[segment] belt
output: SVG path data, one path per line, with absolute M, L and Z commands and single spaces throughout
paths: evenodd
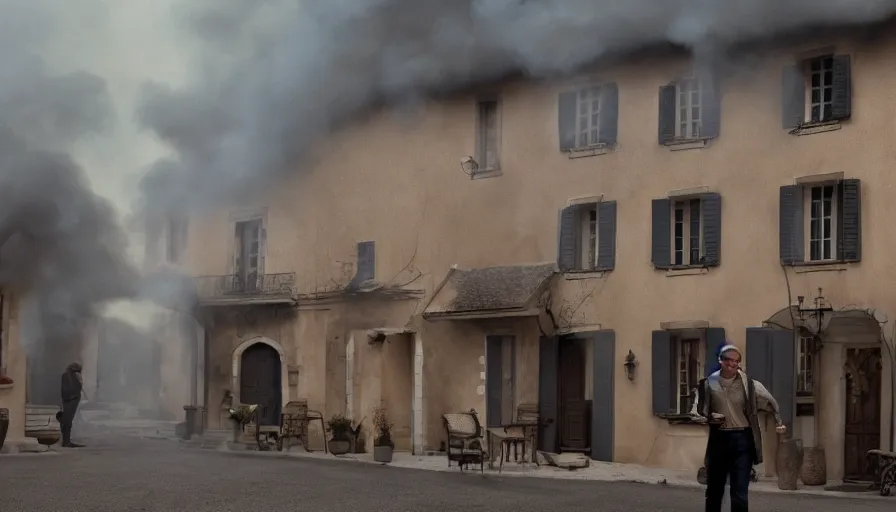
M 741 427 L 737 428 L 720 428 L 721 431 L 726 432 L 745 432 L 751 427 Z

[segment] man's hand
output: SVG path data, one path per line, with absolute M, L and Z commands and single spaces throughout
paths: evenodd
M 787 427 L 785 425 L 781 424 L 776 426 L 776 433 L 780 435 L 784 435 L 787 431 Z
M 720 425 L 724 423 L 725 421 L 725 416 L 721 414 L 717 413 L 711 413 L 709 420 L 708 418 L 709 423 L 714 424 Z

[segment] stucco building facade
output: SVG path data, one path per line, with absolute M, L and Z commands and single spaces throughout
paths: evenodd
M 204 341 L 205 387 L 209 426 L 224 421 L 214 410 L 228 389 L 238 400 L 264 402 L 270 422 L 284 403 L 301 398 L 328 417 L 338 413 L 370 422 L 372 406 L 386 403 L 403 449 L 437 449 L 445 438 L 441 414 L 476 409 L 484 425 L 511 423 L 520 404 L 539 404 L 541 448 L 551 451 L 582 451 L 597 459 L 695 470 L 701 465 L 707 431 L 691 417 L 691 391 L 713 362 L 713 351 L 727 340 L 745 349 L 745 368 L 775 392 L 794 437 L 825 447 L 829 480 L 865 476 L 864 451 L 893 446 L 893 342 L 896 301 L 886 281 L 896 270 L 888 255 L 896 240 L 886 227 L 896 210 L 888 198 L 893 185 L 890 168 L 896 152 L 885 136 L 893 131 L 896 35 L 864 39 L 847 36 L 762 49 L 762 53 L 702 67 L 678 52 L 641 56 L 565 79 L 539 83 L 515 81 L 424 105 L 411 117 L 378 110 L 330 138 L 304 168 L 241 204 L 191 217 L 183 242 L 182 264 L 196 279 Z M 766 432 L 766 460 L 774 461 L 775 434 Z M 823 319 L 811 310 L 821 288 Z
M 9 383 L 0 383 L 0 408 L 8 409 L 10 421 L 4 446 L 11 446 L 25 442 L 26 376 L 27 363 L 24 350 L 20 343 L 19 328 L 19 304 L 18 295 L 9 290 L 3 290 L 0 294 L 0 338 L 0 376 L 6 376 L 13 381 Z

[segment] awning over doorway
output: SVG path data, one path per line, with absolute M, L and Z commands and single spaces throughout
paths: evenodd
M 489 267 L 474 269 L 462 269 L 455 265 L 451 268 L 443 281 L 436 289 L 432 298 L 424 310 L 423 317 L 428 320 L 452 320 L 522 316 L 535 316 L 539 314 L 538 299 L 549 286 L 552 278 L 557 272 L 556 263 L 541 263 L 539 264 Z

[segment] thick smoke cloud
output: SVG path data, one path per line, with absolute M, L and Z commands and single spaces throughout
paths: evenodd
M 36 51 L 41 37 L 50 37 L 40 29 L 53 29 L 40 10 L 36 9 L 4 9 L 4 19 L 11 23 L 0 39 L 0 115 L 0 288 L 16 290 L 27 298 L 23 313 L 23 340 L 29 350 L 30 360 L 55 375 L 70 361 L 49 361 L 67 346 L 76 346 L 85 326 L 95 318 L 102 303 L 109 299 L 132 296 L 135 292 L 137 274 L 124 258 L 127 239 L 117 222 L 117 214 L 108 202 L 94 194 L 84 172 L 70 155 L 72 146 L 87 136 L 102 136 L 110 132 L 114 113 L 105 81 L 96 75 L 81 71 L 59 74 L 50 73 Z M 32 396 L 41 394 L 41 389 L 28 389 Z M 48 384 L 53 387 L 58 380 L 51 379 Z
M 192 87 L 175 91 L 158 84 L 147 85 L 139 120 L 175 149 L 179 159 L 160 162 L 145 190 L 157 205 L 167 201 L 182 204 L 187 190 L 192 202 L 232 192 L 248 182 L 291 168 L 316 140 L 366 108 L 384 101 L 398 103 L 440 92 L 457 90 L 519 72 L 536 77 L 573 71 L 605 55 L 671 41 L 703 53 L 748 39 L 769 37 L 808 26 L 878 21 L 896 12 L 895 0 L 637 0 L 625 2 L 604 0 L 274 0 L 250 2 L 211 0 L 191 2 L 179 15 L 202 49 L 195 68 L 198 72 Z

